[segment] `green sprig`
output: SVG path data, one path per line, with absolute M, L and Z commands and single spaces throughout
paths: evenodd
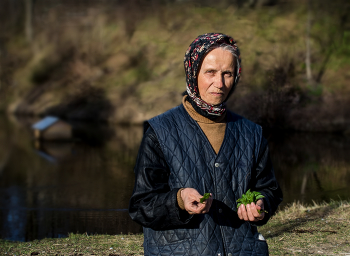
M 252 202 L 256 203 L 259 199 L 265 198 L 264 197 L 260 192 L 254 191 L 250 191 L 250 188 L 246 193 L 242 195 L 242 197 L 237 200 L 238 204 L 237 205 L 237 209 L 239 208 L 241 204 L 244 204 L 246 206 L 247 204 L 251 204 Z M 258 210 L 258 212 L 259 214 L 263 212 L 268 213 L 267 211 L 263 210 Z
M 205 193 L 201 199 L 200 197 L 200 203 L 202 203 L 207 200 L 210 196 L 210 193 Z

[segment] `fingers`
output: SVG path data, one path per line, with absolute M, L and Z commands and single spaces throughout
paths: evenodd
M 261 208 L 259 209 L 264 209 L 264 201 L 261 199 L 260 199 L 256 202 L 256 206 L 259 206 Z
M 246 208 L 242 203 L 238 210 L 238 212 L 237 212 L 240 219 L 243 220 L 247 221 L 249 220 L 248 217 L 247 213 Z
M 196 206 L 192 206 L 188 207 L 188 212 L 191 214 L 202 214 L 206 213 L 205 209 L 205 205 L 198 205 Z
M 257 221 L 261 219 L 261 215 L 259 214 L 257 210 L 258 210 L 258 209 L 254 203 L 250 203 L 252 204 L 248 204 L 246 208 L 247 208 L 247 213 L 249 221 Z
M 258 213 L 258 209 L 262 209 L 261 206 L 257 205 L 256 205 L 253 203 L 249 204 L 248 204 L 245 206 L 242 204 L 239 208 L 237 212 L 238 216 L 241 220 L 250 221 L 258 221 L 263 219 L 265 215 L 266 214 L 262 212 L 261 214 Z
M 181 194 L 182 199 L 184 202 L 185 210 L 190 214 L 203 214 L 208 212 L 211 206 L 212 202 L 212 197 L 211 197 L 202 203 L 200 203 L 200 198 L 202 198 L 202 194 L 201 196 L 196 189 L 191 188 L 187 188 L 183 190 L 182 189 Z
M 213 201 L 212 197 L 210 197 L 202 203 L 198 202 L 197 203 L 190 206 L 190 211 L 193 212 L 189 214 L 204 214 L 208 212 L 209 212 L 210 209 Z
M 202 203 L 205 205 L 204 212 L 205 213 L 209 212 L 210 209 L 213 201 L 212 194 L 207 200 Z

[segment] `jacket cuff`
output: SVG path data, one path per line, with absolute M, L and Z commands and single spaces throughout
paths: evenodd
M 186 210 L 182 210 L 179 205 L 177 200 L 177 195 L 182 192 L 180 190 L 184 189 L 185 188 L 179 189 L 175 192 L 177 193 L 174 193 L 176 196 L 174 199 L 174 203 L 176 204 L 176 209 L 175 213 L 177 218 L 181 224 L 186 224 L 192 219 L 193 215 L 189 214 Z

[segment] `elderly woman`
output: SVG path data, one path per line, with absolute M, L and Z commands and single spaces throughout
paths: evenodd
M 129 208 L 130 217 L 144 227 L 144 245 L 145 255 L 268 255 L 268 246 L 262 235 L 257 232 L 257 226 L 265 224 L 277 208 L 282 199 L 282 193 L 276 180 L 269 157 L 267 141 L 262 137 L 262 128 L 250 121 L 227 110 L 225 103 L 236 87 L 241 73 L 240 65 L 241 61 L 239 50 L 233 38 L 223 34 L 212 33 L 199 36 L 191 44 L 185 55 L 184 61 L 187 85 L 187 92 L 180 105 L 146 122 L 146 127 L 135 168 L 135 185 Z M 265 197 L 256 202 L 237 208 L 237 200 L 249 190 L 260 192 Z M 204 193 L 210 193 L 210 198 L 201 203 L 201 199 Z M 259 211 L 264 209 L 268 212 Z

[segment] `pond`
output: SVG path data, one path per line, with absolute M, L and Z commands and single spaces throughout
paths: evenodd
M 30 127 L 37 120 L 0 117 L 0 187 L 0 237 L 7 240 L 26 241 L 48 237 L 65 237 L 70 233 L 104 234 L 137 233 L 142 232 L 142 228 L 131 220 L 127 212 L 128 202 L 132 192 L 134 179 L 133 168 L 142 136 L 143 126 L 113 126 L 105 124 L 81 123 L 73 123 L 75 142 L 57 143 L 35 142 Z M 347 185 L 350 181 L 350 138 L 335 134 L 281 133 L 271 132 L 266 135 L 269 140 L 270 151 L 276 174 L 284 194 L 284 201 L 280 207 L 296 201 L 307 203 L 344 199 L 349 199 L 350 190 Z

